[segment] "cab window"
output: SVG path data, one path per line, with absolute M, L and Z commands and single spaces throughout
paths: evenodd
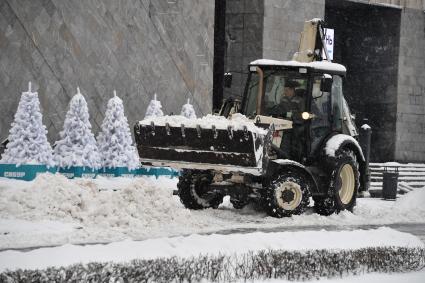
M 327 92 L 321 92 L 320 88 L 322 76 L 316 76 L 313 81 L 312 94 L 311 113 L 313 113 L 314 117 L 311 121 L 311 134 L 312 140 L 311 149 L 311 153 L 315 152 L 318 148 L 323 140 L 331 132 L 332 126 L 330 120 L 331 98 L 331 93 Z
M 342 85 L 342 79 L 339 75 L 334 75 L 333 78 L 332 91 L 331 96 L 332 94 L 332 103 L 333 125 L 333 129 L 337 131 L 342 131 L 342 105 L 343 101 L 342 100 L 343 96 Z
M 249 83 L 247 87 L 247 94 L 245 103 L 244 108 L 244 114 L 248 117 L 252 117 L 256 115 L 256 104 L 258 92 L 259 82 L 259 77 L 258 73 L 252 72 L 249 75 L 248 79 Z
M 262 115 L 291 119 L 292 121 L 295 116 L 300 116 L 301 112 L 305 111 L 307 100 L 307 92 L 308 80 L 306 76 L 295 71 L 269 70 L 263 70 L 263 92 L 261 110 Z M 244 108 L 244 114 L 249 117 L 252 117 L 260 113 L 256 113 L 257 107 L 257 101 L 259 82 L 259 75 L 255 72 L 251 72 L 249 75 Z
M 264 77 L 264 88 L 265 90 L 263 102 L 263 107 L 262 111 L 263 115 L 267 115 L 293 120 L 294 117 L 299 116 L 301 112 L 305 111 L 306 107 L 307 79 L 301 76 L 296 72 L 280 72 L 276 71 L 267 73 Z

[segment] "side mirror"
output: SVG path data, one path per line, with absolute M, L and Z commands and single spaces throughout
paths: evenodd
M 332 77 L 328 76 L 325 75 L 321 80 L 320 91 L 323 92 L 331 92 L 332 89 L 332 85 L 333 81 Z
M 224 74 L 224 87 L 226 88 L 230 88 L 232 84 L 232 73 L 228 72 Z

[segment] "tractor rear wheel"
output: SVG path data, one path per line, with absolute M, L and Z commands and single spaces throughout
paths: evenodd
M 223 200 L 223 196 L 216 194 L 211 194 L 209 190 L 209 185 L 211 184 L 212 178 L 210 174 L 206 173 L 199 172 L 195 172 L 188 170 L 184 170 L 182 174 L 179 178 L 179 181 L 177 185 L 178 189 L 178 195 L 182 204 L 189 209 L 197 210 L 209 208 L 217 208 L 221 204 Z
M 310 193 L 306 182 L 303 176 L 293 171 L 288 171 L 276 177 L 265 190 L 264 195 L 264 206 L 266 211 L 270 216 L 279 218 L 284 217 L 288 217 L 292 215 L 297 215 L 303 213 L 308 206 Z
M 358 165 L 354 153 L 351 151 L 342 151 L 340 155 L 336 158 L 337 159 L 327 163 L 330 163 L 332 167 L 331 169 L 329 187 L 327 196 L 321 197 L 315 197 L 314 199 L 316 212 L 322 215 L 329 215 L 333 213 L 337 213 L 344 210 L 352 211 L 356 203 L 356 199 L 359 186 L 359 174 Z

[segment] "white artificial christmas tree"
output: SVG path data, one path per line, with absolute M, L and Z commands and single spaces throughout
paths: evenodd
M 192 104 L 190 104 L 190 99 L 188 99 L 186 104 L 185 104 L 182 106 L 181 115 L 189 119 L 196 119 L 197 117 L 194 108 Z
M 147 108 L 145 116 L 145 119 L 151 118 L 160 117 L 164 116 L 162 109 L 162 107 L 161 102 L 157 100 L 157 95 L 155 94 L 153 99 L 150 102 Z
M 40 103 L 38 97 L 38 92 L 31 92 L 31 82 L 29 82 L 29 89 L 27 92 L 23 92 L 10 130 L 8 139 L 9 143 L 7 144 L 5 152 L 3 153 L 1 163 L 15 164 L 19 165 L 24 164 L 41 164 L 51 166 L 53 166 L 52 149 L 47 139 L 47 132 L 46 128 L 42 123 L 42 115 L 40 109 Z
M 111 168 L 120 167 L 127 167 L 130 169 L 136 169 L 139 165 L 139 157 L 135 147 L 132 144 L 131 134 L 127 119 L 124 113 L 124 108 L 122 100 L 117 96 L 114 90 L 114 97 L 108 101 L 105 117 L 101 126 L 101 131 L 98 136 L 98 145 L 102 160 L 102 166 Z
M 58 167 L 82 166 L 96 169 L 100 168 L 101 164 L 100 154 L 93 134 L 91 130 L 91 125 L 89 119 L 89 114 L 87 104 L 83 96 L 80 92 L 79 88 L 77 88 L 77 94 L 71 99 L 69 107 L 64 123 L 63 129 L 60 133 L 60 140 L 56 141 L 56 146 L 54 150 L 54 159 Z

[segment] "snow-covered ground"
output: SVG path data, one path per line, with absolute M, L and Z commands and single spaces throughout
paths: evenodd
M 278 228 L 308 226 L 382 225 L 396 223 L 425 223 L 425 189 L 418 189 L 392 202 L 369 198 L 359 199 L 354 213 L 346 212 L 326 217 L 314 213 L 312 208 L 303 215 L 280 219 L 269 217 L 263 212 L 256 211 L 252 206 L 239 210 L 233 209 L 227 198 L 219 208 L 196 211 L 185 209 L 177 197 L 171 194 L 176 185 L 177 179 L 162 177 L 158 179 L 145 177 L 132 179 L 120 178 L 77 179 L 70 180 L 60 175 L 44 174 L 31 182 L 26 182 L 0 178 L 0 249 L 20 248 L 69 244 L 92 243 L 107 243 L 129 239 L 136 240 L 202 233 L 212 233 L 225 230 Z
M 196 257 L 200 255 L 216 256 L 221 255 L 231 256 L 267 250 L 307 251 L 312 250 L 357 250 L 362 248 L 385 247 L 425 248 L 425 244 L 416 237 L 407 233 L 399 232 L 390 228 L 384 228 L 373 230 L 341 231 L 312 231 L 265 233 L 259 232 L 244 234 L 220 235 L 215 234 L 209 235 L 196 235 L 151 239 L 140 241 L 133 241 L 129 240 L 102 245 L 95 245 L 83 246 L 67 244 L 59 247 L 43 248 L 25 252 L 12 250 L 0 252 L 0 272 L 7 269 L 11 270 L 19 268 L 26 269 L 43 269 L 53 266 L 67 266 L 79 263 L 86 264 L 92 262 L 119 262 L 124 263 L 136 259 L 152 259 L 176 257 L 183 258 Z
M 49 266 L 67 266 L 78 263 L 101 262 L 127 263 L 133 260 L 168 258 L 174 256 L 181 258 L 195 257 L 201 255 L 239 255 L 266 250 L 303 251 L 324 249 L 333 251 L 352 250 L 374 247 L 392 247 L 425 248 L 425 244 L 415 236 L 385 227 L 358 229 L 363 225 L 382 225 L 396 223 L 414 223 L 425 226 L 425 189 L 418 189 L 391 202 L 368 198 L 360 199 L 353 213 L 346 212 L 326 217 L 315 214 L 312 207 L 303 215 L 277 220 L 249 206 L 241 210 L 234 209 L 227 198 L 218 209 L 195 211 L 185 209 L 177 197 L 172 195 L 178 179 L 145 177 L 141 178 L 106 178 L 70 180 L 61 175 L 41 174 L 34 181 L 28 182 L 0 178 L 0 273 L 5 270 L 45 268 Z M 334 279 L 320 278 L 318 282 L 380 282 L 423 282 L 425 274 L 424 270 L 402 274 L 365 274 Z M 277 230 L 273 232 L 239 233 L 244 230 Z M 284 227 L 303 227 L 303 231 L 287 232 Z M 323 230 L 311 231 L 312 227 L 324 226 Z M 269 280 L 263 282 L 286 282 Z M 350 231 L 354 225 L 358 230 Z M 78 245 L 89 243 L 93 245 Z

